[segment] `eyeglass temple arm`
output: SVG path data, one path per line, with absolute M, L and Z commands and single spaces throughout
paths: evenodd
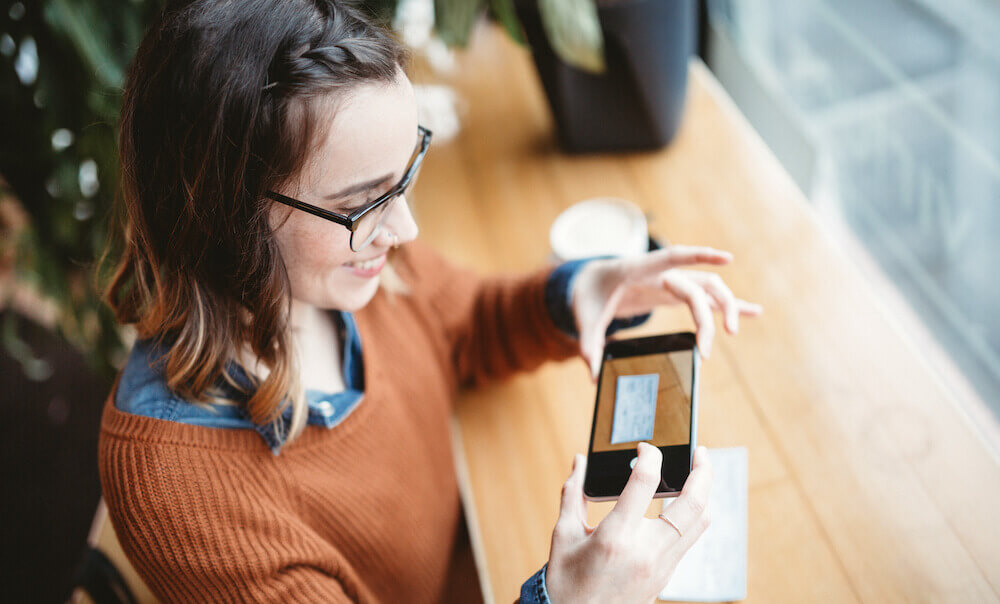
M 266 195 L 274 200 L 311 214 L 331 220 L 349 228 L 352 232 L 354 225 L 349 218 L 336 213 L 303 203 L 279 193 L 270 191 Z

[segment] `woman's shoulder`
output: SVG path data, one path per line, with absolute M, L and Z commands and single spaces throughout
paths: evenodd
M 127 413 L 160 419 L 172 419 L 176 414 L 179 400 L 168 388 L 162 372 L 156 368 L 157 361 L 162 355 L 153 340 L 137 340 L 131 350 L 120 376 L 119 381 L 114 393 L 114 403 L 116 408 Z
M 160 363 L 165 353 L 162 346 L 152 339 L 139 339 L 133 346 L 114 392 L 114 405 L 119 411 L 145 417 L 203 426 L 252 429 L 253 425 L 243 416 L 235 405 L 213 405 L 199 404 L 183 399 L 167 385 Z
M 178 455 L 181 448 L 188 449 L 184 455 L 198 457 L 210 451 L 217 453 L 227 451 L 241 456 L 273 455 L 272 446 L 268 439 L 270 426 L 256 426 L 238 404 L 192 402 L 186 399 L 168 386 L 162 366 L 164 346 L 151 339 L 141 339 L 135 342 L 106 402 L 102 416 L 99 446 L 101 456 L 132 455 L 139 451 L 144 455 L 156 455 L 169 450 L 172 456 Z M 219 380 L 218 386 L 225 395 L 235 401 L 241 396 Z M 245 375 L 233 363 L 228 368 L 233 378 L 244 384 Z

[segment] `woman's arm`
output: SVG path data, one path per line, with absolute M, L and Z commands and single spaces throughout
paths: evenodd
M 566 359 L 579 354 L 579 341 L 556 326 L 546 301 L 546 290 L 555 267 L 547 267 L 519 275 L 482 276 L 449 260 L 418 240 L 407 244 L 400 249 L 401 273 L 419 303 L 426 306 L 436 328 L 443 334 L 451 363 L 461 385 L 476 385 L 506 377 L 518 371 L 531 370 L 548 360 Z
M 564 359 L 580 353 L 588 360 L 595 378 L 606 336 L 616 329 L 640 322 L 658 305 L 687 304 L 697 325 L 699 347 L 705 357 L 710 350 L 714 327 L 712 311 L 724 312 L 727 331 L 735 334 L 739 315 L 758 316 L 762 310 L 759 306 L 736 298 L 717 275 L 676 268 L 694 264 L 727 264 L 732 256 L 725 252 L 703 247 L 674 246 L 629 259 L 606 258 L 545 268 L 520 276 L 483 277 L 450 262 L 417 240 L 406 245 L 403 253 L 420 297 L 428 302 L 434 322 L 442 325 L 460 384 L 477 384 L 522 370 L 529 370 L 550 359 Z

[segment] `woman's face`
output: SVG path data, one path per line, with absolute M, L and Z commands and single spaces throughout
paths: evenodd
M 297 183 L 291 183 L 280 192 L 310 204 L 345 215 L 389 190 L 401 179 L 418 143 L 417 109 L 411 84 L 400 69 L 394 82 L 367 83 L 354 87 L 337 98 L 329 123 L 316 125 L 327 135 L 307 160 Z M 399 244 L 415 239 L 418 230 L 403 195 L 390 202 L 379 236 L 357 254 L 350 248 L 350 233 L 344 226 L 278 203 L 272 205 L 270 219 L 290 281 L 292 298 L 322 309 L 357 310 L 367 304 L 377 291 L 380 273 L 396 234 Z M 372 187 L 346 194 L 341 192 L 366 183 L 374 183 Z

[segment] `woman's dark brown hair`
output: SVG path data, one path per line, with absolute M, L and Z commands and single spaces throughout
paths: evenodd
M 392 82 L 405 62 L 405 51 L 388 33 L 369 22 L 359 10 L 343 2 L 331 0 L 196 0 L 168 7 L 146 35 L 127 73 L 120 125 L 120 227 L 102 262 L 114 255 L 118 260 L 105 285 L 105 298 L 122 324 L 134 324 L 139 338 L 156 338 L 167 350 L 161 366 L 168 386 L 188 401 L 212 402 L 220 377 L 237 386 L 224 370 L 240 349 L 250 352 L 270 370 L 265 380 L 256 378 L 246 406 L 254 423 L 274 422 L 290 440 L 302 430 L 306 417 L 288 326 L 291 298 L 288 278 L 269 224 L 266 189 L 278 189 L 297 175 L 321 136 L 319 111 L 330 111 L 329 99 L 356 85 L 373 81 Z M 291 426 L 281 426 L 280 415 L 290 403 L 294 411 Z

